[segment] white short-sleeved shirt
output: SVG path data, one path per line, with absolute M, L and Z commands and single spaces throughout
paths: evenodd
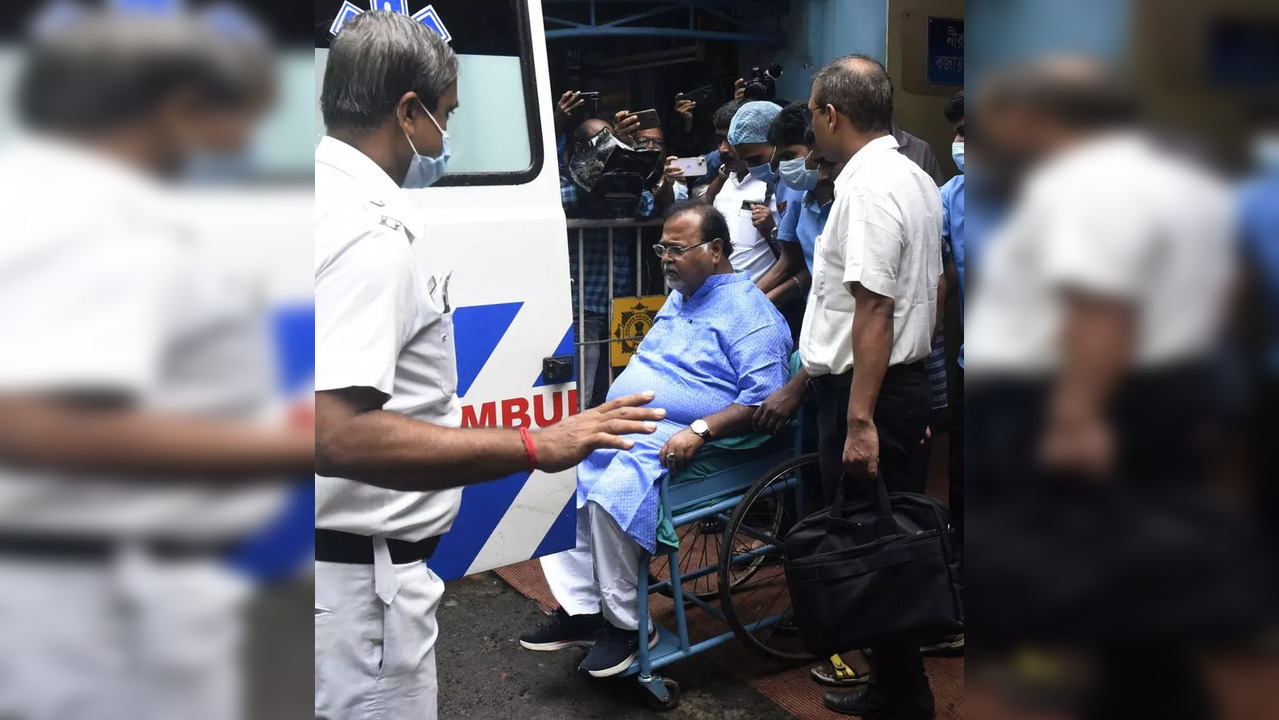
M 1230 194 L 1223 184 L 1206 172 L 1160 148 L 1138 133 L 1122 133 L 1095 140 L 1051 162 L 1031 177 L 1008 219 L 986 246 L 979 284 L 975 286 L 966 316 L 966 371 L 1041 374 L 1053 372 L 1060 364 L 1060 336 L 1064 307 L 1061 290 L 1072 288 L 1132 302 L 1138 311 L 1134 364 L 1143 368 L 1205 357 L 1218 338 L 1234 267 L 1234 217 Z
M 897 141 L 890 135 L 872 140 L 852 157 L 835 182 L 835 199 L 823 232 L 815 241 L 813 279 L 800 339 L 800 352 L 806 371 L 813 376 L 844 373 L 855 367 L 851 344 L 852 320 L 856 305 L 850 288 L 857 282 L 872 292 L 893 299 L 893 343 L 889 365 L 906 364 L 929 356 L 937 306 L 937 284 L 941 271 L 942 204 L 933 178 L 897 151 Z
M 457 380 L 451 309 L 448 298 L 449 269 L 433 266 L 419 220 L 404 201 L 402 189 L 362 152 L 327 135 L 316 149 L 315 295 L 316 305 L 316 391 L 371 387 L 388 397 L 383 409 L 439 425 L 459 427 L 461 413 L 456 391 Z M 347 479 L 315 475 L 316 528 L 416 541 L 448 531 L 460 505 L 461 488 L 428 492 L 405 492 L 385 489 Z
M 747 272 L 753 282 L 758 281 L 774 263 L 776 259 L 768 242 L 753 224 L 751 211 L 742 207 L 744 200 L 762 204 L 766 196 L 767 185 L 748 173 L 742 179 L 733 173 L 724 183 L 714 202 L 714 206 L 725 218 L 729 228 L 733 251 L 730 262 L 734 270 Z M 776 198 L 769 198 L 769 206 L 776 219 Z
M 109 395 L 139 409 L 183 416 L 267 423 L 278 422 L 280 404 L 275 396 L 271 346 L 265 312 L 252 285 L 224 270 L 202 247 L 199 229 L 178 213 L 169 191 L 137 171 L 92 151 L 53 139 L 24 138 L 0 153 L 0 197 L 5 197 L 5 232 L 0 245 L 0 393 L 88 393 Z M 230 488 L 151 478 L 142 483 L 119 477 L 87 477 L 0 467 L 0 526 L 10 531 L 87 534 L 121 539 L 157 537 L 226 542 L 258 528 L 279 511 L 288 491 L 283 484 L 266 482 Z

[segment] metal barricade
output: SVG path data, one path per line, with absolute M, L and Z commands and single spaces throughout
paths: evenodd
M 663 219 L 658 218 L 580 219 L 568 218 L 569 243 L 576 248 L 577 266 L 573 270 L 573 292 L 577 307 L 575 352 L 576 358 L 579 411 L 587 409 L 585 376 L 587 368 L 586 358 L 593 345 L 599 362 L 608 364 L 608 386 L 613 382 L 616 374 L 611 362 L 611 344 L 639 339 L 639 337 L 611 337 L 612 309 L 617 283 L 615 276 L 615 241 L 626 241 L 617 234 L 634 234 L 626 251 L 634 253 L 635 295 L 640 296 L 666 291 L 665 282 L 657 283 L 644 275 L 644 251 L 659 239 Z M 605 329 L 603 339 L 586 340 L 586 325 L 587 319 L 586 300 L 585 259 L 588 253 L 606 253 L 607 271 L 607 287 L 604 317 Z M 645 237 L 648 228 L 659 228 L 658 233 L 649 232 L 653 237 Z

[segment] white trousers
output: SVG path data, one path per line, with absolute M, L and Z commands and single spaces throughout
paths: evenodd
M 0 718 L 31 720 L 236 720 L 244 715 L 241 658 L 245 604 L 252 595 L 252 584 L 217 560 L 158 561 L 139 550 L 124 548 L 116 558 L 105 562 L 66 562 L 0 558 Z
M 315 562 L 315 720 L 437 720 L 437 679 L 434 647 L 438 632 L 435 613 L 444 592 L 444 583 L 422 562 L 390 566 L 399 585 L 388 603 L 375 592 L 375 565 Z
M 577 542 L 573 549 L 540 558 L 542 567 L 553 595 L 562 608 L 570 615 L 602 613 L 606 621 L 617 627 L 628 630 L 638 630 L 638 573 L 643 549 L 621 529 L 609 513 L 596 503 L 589 502 L 577 511 Z

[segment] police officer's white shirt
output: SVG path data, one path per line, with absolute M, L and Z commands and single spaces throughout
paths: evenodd
M 0 393 L 104 392 L 140 409 L 191 416 L 268 423 L 277 421 L 281 405 L 275 396 L 271 344 L 264 310 L 250 285 L 222 271 L 203 247 L 199 229 L 177 213 L 170 192 L 136 170 L 88 150 L 54 140 L 31 137 L 20 140 L 0 154 L 0 197 L 5 197 L 4 232 L 0 244 Z M 281 484 L 267 483 L 229 488 L 154 479 L 141 483 L 106 477 L 86 478 L 0 467 L 0 526 L 10 531 L 76 533 L 115 538 L 158 537 L 225 541 L 262 526 L 278 511 L 288 490 Z
M 729 259 L 734 270 L 747 272 L 753 282 L 763 276 L 776 260 L 768 241 L 753 224 L 751 210 L 742 208 L 742 202 L 763 203 L 766 195 L 767 184 L 749 174 L 739 178 L 736 174 L 731 174 L 714 200 L 714 206 L 726 218 L 734 251 Z M 776 219 L 776 197 L 769 199 L 769 207 Z
M 1205 357 L 1217 340 L 1233 269 L 1233 214 L 1229 192 L 1221 182 L 1135 133 L 1122 133 L 1098 139 L 1049 163 L 1030 178 L 1016 207 L 987 245 L 966 318 L 966 370 L 970 373 L 1000 372 L 1036 375 L 1054 371 L 1060 364 L 1060 336 L 1064 307 L 1062 290 L 1072 288 L 1133 303 L 1137 311 L 1134 363 L 1143 368 Z
M 813 280 L 800 338 L 800 354 L 806 370 L 812 376 L 844 373 L 854 368 L 851 335 L 855 302 L 850 288 L 857 282 L 872 292 L 893 299 L 893 342 L 889 365 L 911 363 L 925 358 L 931 353 L 931 340 L 937 308 L 937 282 L 941 271 L 942 204 L 934 181 L 913 162 L 898 152 L 896 140 L 890 135 L 872 140 L 851 158 L 835 182 L 835 198 L 827 223 L 815 242 Z
M 367 156 L 339 140 L 325 136 L 316 149 L 315 297 L 316 301 L 316 391 L 358 387 L 373 388 L 389 397 L 383 409 L 435 424 L 457 428 L 460 418 L 451 310 L 447 305 L 448 269 L 432 264 L 430 240 L 422 235 L 420 220 L 407 204 L 402 189 Z M 365 535 L 415 541 L 443 533 L 450 527 L 460 504 L 461 488 L 430 492 L 406 492 L 383 489 L 347 479 L 315 475 L 316 527 Z

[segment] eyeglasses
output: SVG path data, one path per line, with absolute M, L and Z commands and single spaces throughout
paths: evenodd
M 691 246 L 674 246 L 661 244 L 659 243 L 652 246 L 657 257 L 662 258 L 669 254 L 672 259 L 679 259 L 687 252 L 695 248 L 713 241 L 719 238 L 714 238 L 710 240 Z

